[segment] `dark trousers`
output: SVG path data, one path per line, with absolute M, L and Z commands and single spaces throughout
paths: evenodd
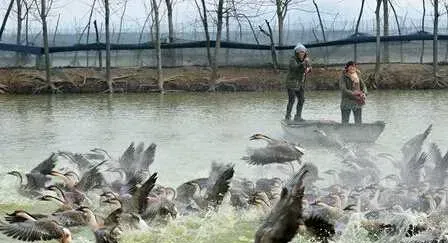
M 341 109 L 342 123 L 344 124 L 349 124 L 350 114 L 352 110 L 354 115 L 355 124 L 361 124 L 362 122 L 362 108 L 357 108 L 353 109 Z
M 295 102 L 296 97 L 298 101 L 296 108 L 296 116 L 297 118 L 301 118 L 301 117 L 303 106 L 305 99 L 304 95 L 304 91 L 303 87 L 301 87 L 296 89 L 292 89 L 288 88 L 287 90 L 288 94 L 288 102 L 286 112 L 286 117 L 288 120 L 291 116 L 291 114 L 292 108 Z

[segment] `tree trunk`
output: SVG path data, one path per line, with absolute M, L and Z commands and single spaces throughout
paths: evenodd
M 105 8 L 105 16 L 106 46 L 106 79 L 108 86 L 108 91 L 113 94 L 113 85 L 111 77 L 111 57 L 110 48 L 111 50 L 110 43 L 110 36 L 109 23 L 110 17 L 109 0 L 104 0 Z
M 218 4 L 217 15 L 217 24 L 216 41 L 214 50 L 214 54 L 212 62 L 212 70 L 211 77 L 210 81 L 212 82 L 210 88 L 213 92 L 215 90 L 216 86 L 216 82 L 218 78 L 218 60 L 221 41 L 222 28 L 223 22 L 223 4 L 224 0 L 219 0 Z
M 169 43 L 172 43 L 174 40 L 174 34 L 173 15 L 173 2 L 170 0 L 165 0 L 167 8 L 168 25 L 169 35 Z
M 96 37 L 96 43 L 98 48 L 100 47 L 99 30 L 98 32 L 97 22 L 98 21 L 94 20 L 94 25 Z M 97 51 L 99 64 L 99 68 L 101 71 L 103 67 L 102 62 L 102 51 L 101 49 L 103 48 L 101 48 Z
M 325 33 L 325 29 L 323 23 L 318 6 L 315 0 L 313 0 L 313 2 L 314 6 L 315 6 L 319 21 L 320 27 L 321 27 L 322 35 L 324 42 L 328 42 L 327 41 Z M 325 54 L 324 63 L 327 64 L 328 64 L 328 47 L 325 47 Z
M 439 15 L 438 6 L 439 2 L 438 0 L 434 0 L 433 2 L 434 8 L 434 23 L 433 42 L 433 71 L 434 81 L 437 83 L 438 62 L 438 21 Z
M 383 36 L 389 36 L 389 17 L 388 4 L 388 0 L 383 0 L 383 25 L 384 23 L 383 30 Z M 389 63 L 389 51 L 389 42 L 385 41 L 387 42 L 384 42 L 384 47 L 383 62 L 385 63 Z
M 447 41 L 446 47 L 445 58 L 445 63 L 448 59 L 448 43 Z M 448 4 L 446 2 L 445 5 L 445 11 L 448 13 Z M 447 15 L 447 26 L 446 24 L 447 28 L 447 33 L 448 31 L 448 14 Z
M 230 40 L 230 24 L 229 26 L 230 16 L 229 11 L 227 11 L 225 17 L 226 35 L 226 41 L 229 42 Z M 225 53 L 225 62 L 227 66 L 229 62 L 230 51 L 229 48 L 226 48 Z M 227 1 L 226 4 L 229 5 L 229 1 Z M 229 7 L 226 8 L 229 9 Z
M 286 15 L 287 7 L 287 3 L 282 1 L 283 0 L 276 0 L 276 12 L 278 24 L 278 45 L 281 46 L 283 45 L 283 31 L 284 19 Z
M 121 14 L 119 27 L 116 43 L 119 44 L 120 42 L 120 41 L 122 29 L 124 17 L 126 10 L 128 1 L 126 0 L 124 0 L 124 3 L 122 15 Z
M 210 34 L 208 29 L 207 10 L 205 0 L 201 0 L 202 10 L 201 8 L 197 2 L 197 0 L 195 0 L 196 5 L 198 9 L 201 19 L 204 29 L 205 36 L 206 40 L 206 47 L 208 63 L 211 68 L 212 64 L 212 61 L 210 43 Z
M 253 27 L 253 26 L 249 18 L 245 15 L 242 16 L 245 17 L 246 21 L 247 20 L 251 30 L 254 37 L 255 42 L 256 40 L 257 45 L 260 45 L 259 41 L 254 28 Z
M 42 23 L 42 29 L 43 41 L 44 49 L 45 69 L 47 85 L 51 88 L 53 92 L 57 89 L 56 88 L 54 84 L 51 80 L 50 69 L 50 65 L 49 44 L 48 38 L 47 19 L 46 20 L 47 15 L 46 0 L 41 0 L 41 8 L 40 15 Z
M 60 14 L 58 14 L 58 17 L 55 29 L 53 36 L 52 45 L 55 46 L 56 44 L 56 37 L 58 29 L 60 18 Z
M 279 31 L 278 36 L 279 34 L 278 39 L 278 45 L 281 46 L 282 46 L 284 42 L 283 39 L 283 26 L 284 22 L 283 18 L 279 18 L 278 31 Z
M 93 12 L 96 2 L 96 0 L 94 0 L 92 4 L 89 16 L 88 23 L 87 31 L 86 44 L 89 44 L 90 30 L 91 23 Z M 86 67 L 89 67 L 89 51 L 86 51 Z
M 21 1 L 23 0 L 18 0 L 16 1 L 17 11 L 17 26 L 16 39 L 16 43 L 17 45 L 21 45 L 22 24 L 23 19 L 22 16 L 22 6 Z M 18 66 L 22 64 L 22 58 L 23 54 L 18 52 L 16 52 L 16 65 L 18 65 Z
M 361 5 L 360 11 L 359 14 L 356 25 L 355 30 L 355 37 L 358 38 L 359 36 L 359 27 L 361 19 L 363 12 L 365 1 L 366 0 L 362 0 Z M 357 41 L 354 45 L 354 61 L 357 62 Z
M 26 11 L 25 24 L 25 42 L 28 47 L 29 44 L 29 12 L 30 6 L 25 2 L 27 1 L 22 2 L 25 4 Z
M 377 4 L 375 12 L 376 20 L 376 55 L 375 74 L 375 81 L 377 81 L 379 73 L 380 67 L 380 57 L 381 53 L 380 42 L 380 36 L 381 32 L 380 25 L 380 12 L 381 2 L 384 0 L 377 0 Z
M 149 20 L 151 16 L 151 13 L 148 13 L 141 30 L 139 35 L 138 44 L 142 44 L 141 43 L 143 36 L 144 31 Z M 138 50 L 137 55 L 137 60 L 138 64 L 140 67 L 143 66 L 143 60 L 141 59 L 141 55 L 143 51 L 144 50 Z
M 425 0 L 422 0 L 423 6 L 422 23 L 422 34 L 425 30 L 425 19 L 426 9 Z M 421 65 L 423 63 L 424 55 L 425 42 L 426 41 L 422 40 L 421 50 L 420 61 Z
M 1 26 L 0 29 L 0 41 L 2 40 L 2 36 L 8 19 L 13 6 L 14 0 L 11 0 L 9 4 L 5 15 Z
M 398 33 L 401 39 L 401 29 L 400 24 L 398 18 L 398 16 L 394 7 L 391 1 L 392 0 L 389 0 L 389 3 L 394 14 L 395 20 L 397 25 Z M 400 63 L 402 63 L 404 62 L 403 51 L 403 42 L 404 41 L 400 40 Z
M 157 4 L 157 0 L 152 0 L 153 17 L 153 21 L 155 29 L 155 47 L 156 51 L 157 69 L 157 76 L 158 86 L 161 93 L 165 92 L 164 91 L 163 85 L 162 68 L 162 57 L 161 53 L 160 34 L 160 30 L 159 11 L 159 7 Z
M 273 35 L 272 30 L 268 21 L 265 18 L 265 23 L 266 23 L 268 28 L 268 32 L 266 32 L 260 25 L 259 27 L 260 31 L 264 34 L 270 38 L 270 46 L 273 65 L 274 72 L 277 72 L 278 70 L 278 64 L 276 52 L 275 47 L 274 39 Z

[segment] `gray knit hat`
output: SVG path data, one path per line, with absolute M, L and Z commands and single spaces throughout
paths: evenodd
M 307 52 L 307 49 L 303 44 L 299 43 L 294 47 L 294 50 L 296 53 L 301 52 Z

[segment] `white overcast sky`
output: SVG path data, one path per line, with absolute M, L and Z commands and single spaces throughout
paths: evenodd
M 89 10 L 92 0 L 54 0 L 55 3 L 49 17 L 49 28 L 54 30 L 59 13 L 60 17 L 59 32 L 72 32 L 76 29 L 81 29 L 87 22 Z M 330 25 L 336 17 L 336 23 L 348 22 L 351 24 L 356 18 L 361 4 L 361 0 L 316 0 L 319 6 L 326 25 Z M 176 0 L 174 17 L 175 27 L 178 31 L 183 30 L 190 31 L 194 26 L 200 27 L 196 9 L 194 4 L 194 0 Z M 127 9 L 124 18 L 124 31 L 136 31 L 140 30 L 148 12 L 148 8 L 143 4 L 149 5 L 150 0 L 128 0 Z M 297 11 L 291 10 L 288 15 L 287 20 L 290 23 L 285 23 L 285 27 L 294 28 L 299 21 L 306 26 L 318 23 L 312 0 L 304 0 L 306 1 L 298 7 L 307 11 Z M 408 24 L 414 18 L 413 25 L 421 25 L 418 20 L 421 16 L 422 4 L 422 0 L 394 0 L 396 7 L 399 16 L 407 16 Z M 118 28 L 120 21 L 120 17 L 122 13 L 124 0 L 110 0 L 112 12 L 111 21 L 113 28 Z M 363 20 L 368 21 L 373 19 L 376 0 L 366 0 L 365 13 L 364 11 Z M 274 16 L 274 11 L 267 6 L 260 10 L 269 13 L 263 17 L 253 21 L 256 26 L 263 23 L 264 18 L 271 20 Z M 11 33 L 15 32 L 16 19 L 14 10 L 7 26 L 6 32 Z M 102 5 L 97 5 L 103 0 L 98 0 L 94 18 L 103 23 L 103 10 Z M 432 6 L 429 0 L 427 0 L 427 25 L 430 26 L 430 22 L 432 18 Z M 0 0 L 0 16 L 4 16 L 6 8 L 10 0 Z M 162 30 L 166 31 L 166 24 L 162 22 Z M 443 4 L 440 5 L 440 12 L 444 9 Z M 36 22 L 33 27 L 38 29 L 38 23 Z M 442 25 L 447 20 L 441 20 Z M 162 0 L 162 7 L 166 2 Z M 393 24 L 393 16 L 391 15 L 391 21 Z M 259 0 L 253 0 L 254 4 Z M 248 10 L 245 14 L 251 14 Z M 235 28 L 236 24 L 231 26 Z M 442 18 L 446 18 L 445 14 Z

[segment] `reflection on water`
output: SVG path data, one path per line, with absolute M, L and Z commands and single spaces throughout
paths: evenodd
M 149 143 L 155 142 L 158 147 L 152 170 L 159 172 L 159 183 L 176 186 L 185 181 L 207 175 L 211 161 L 231 162 L 236 164 L 236 176 L 252 178 L 282 173 L 278 165 L 264 168 L 254 168 L 243 163 L 240 159 L 245 153 L 246 147 L 252 145 L 248 140 L 249 135 L 260 132 L 276 137 L 283 136 L 279 121 L 284 115 L 287 96 L 282 92 L 255 93 L 171 93 L 163 95 L 155 94 L 116 94 L 33 96 L 0 96 L 0 160 L 2 164 L 0 179 L 0 203 L 17 202 L 17 195 L 8 192 L 14 183 L 4 176 L 4 172 L 14 169 L 27 170 L 46 158 L 52 151 L 65 150 L 76 152 L 84 152 L 96 147 L 104 148 L 117 158 L 132 141 Z M 366 123 L 384 119 L 386 127 L 376 144 L 376 148 L 398 155 L 399 147 L 404 141 L 425 129 L 429 123 L 433 123 L 433 132 L 429 139 L 438 143 L 444 152 L 448 146 L 448 131 L 445 126 L 448 119 L 448 93 L 444 91 L 372 91 L 369 95 L 366 107 L 363 112 L 363 119 Z M 339 92 L 335 91 L 307 93 L 304 114 L 305 119 L 325 119 L 340 120 L 339 101 Z M 323 170 L 339 166 L 332 155 L 327 153 L 321 148 L 308 148 L 304 160 L 315 163 Z M 249 231 L 241 235 L 240 242 L 252 242 L 253 232 Z M 242 230 L 247 230 L 247 221 L 237 221 L 235 225 L 241 225 Z M 182 224 L 167 230 L 172 233 L 182 230 Z

